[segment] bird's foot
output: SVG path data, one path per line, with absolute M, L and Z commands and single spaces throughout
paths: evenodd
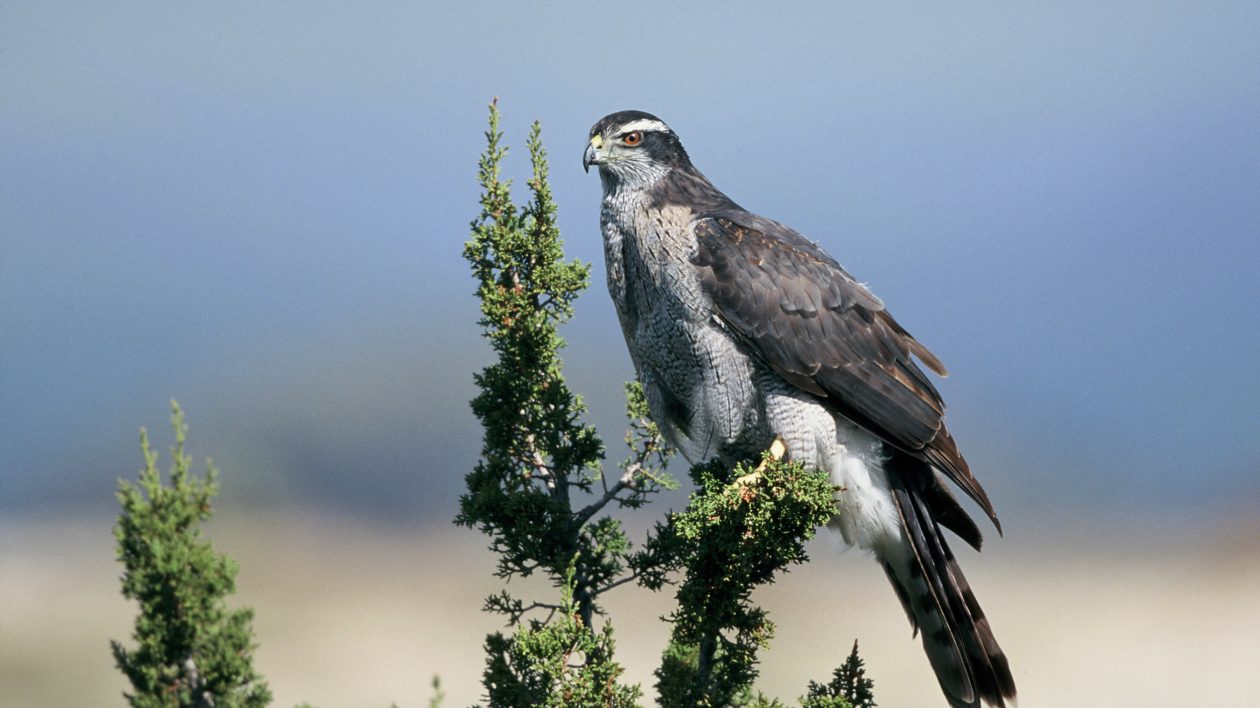
M 782 439 L 776 436 L 769 449 L 769 458 L 765 459 L 749 474 L 738 477 L 734 482 L 740 486 L 751 486 L 756 484 L 763 476 L 764 471 L 770 459 L 772 459 L 777 462 L 783 459 L 787 451 L 786 446 Z

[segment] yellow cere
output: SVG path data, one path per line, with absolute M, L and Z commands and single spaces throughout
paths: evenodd
M 591 138 L 590 143 L 597 149 L 602 147 L 603 141 L 602 136 L 597 134 Z

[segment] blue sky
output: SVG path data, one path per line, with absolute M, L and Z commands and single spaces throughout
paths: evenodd
M 620 441 L 620 385 L 632 372 L 603 284 L 596 178 L 578 165 L 588 126 L 609 111 L 635 107 L 661 115 L 679 134 L 699 168 L 739 203 L 816 239 L 888 303 L 895 316 L 947 364 L 951 428 L 1005 518 L 1086 521 L 1106 513 L 1125 521 L 1195 522 L 1247 512 L 1260 500 L 1260 130 L 1260 9 L 1251 4 L 1009 4 L 925 9 L 899 5 L 607 4 L 220 3 L 207 5 L 3 2 L 0 22 L 0 514 L 109 506 L 114 482 L 137 468 L 136 428 L 147 424 L 165 447 L 167 399 L 178 398 L 189 414 L 195 456 L 215 456 L 229 498 L 260 503 L 326 504 L 364 515 L 445 521 L 480 443 L 468 406 L 473 371 L 488 362 L 461 248 L 478 204 L 475 168 L 488 99 L 499 96 L 515 175 L 525 174 L 524 131 L 541 119 L 568 253 L 594 264 L 594 286 L 579 302 L 566 356 L 571 378 L 611 446 Z

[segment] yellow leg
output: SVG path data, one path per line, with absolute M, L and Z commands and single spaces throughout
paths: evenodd
M 751 486 L 757 483 L 763 475 L 768 460 L 764 460 L 757 466 L 752 473 L 742 476 L 736 479 L 736 484 L 742 486 Z M 775 462 L 782 460 L 786 453 L 786 445 L 780 437 L 776 436 L 769 449 L 770 456 Z

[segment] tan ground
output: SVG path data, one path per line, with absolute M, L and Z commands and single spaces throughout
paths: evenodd
M 1074 543 L 1034 544 L 1014 538 L 994 541 L 982 556 L 963 551 L 961 559 L 1015 668 L 1023 708 L 1050 706 L 1260 706 L 1260 535 L 1254 527 L 1170 547 L 1170 538 L 1152 536 L 1147 543 L 1093 540 L 1097 536 L 1081 532 Z M 217 544 L 242 562 L 238 600 L 257 609 L 258 667 L 268 678 L 280 706 L 306 701 L 321 706 L 427 706 L 430 676 L 440 673 L 448 696 L 445 706 L 466 706 L 478 699 L 482 638 L 497 622 L 478 611 L 483 598 L 497 586 L 490 574 L 491 560 L 476 533 L 446 525 L 426 530 L 379 529 L 310 515 L 267 515 L 262 518 L 219 519 L 211 529 Z M 60 520 L 53 522 L 0 522 L 0 706 L 121 706 L 124 681 L 112 666 L 107 640 L 128 636 L 133 609 L 119 597 L 108 520 Z M 810 679 L 824 679 L 847 652 L 853 638 L 860 638 L 881 707 L 943 706 L 926 662 L 879 570 L 859 553 L 840 553 L 830 542 L 815 543 L 812 561 L 759 596 L 779 626 L 758 687 L 786 699 L 795 699 Z M 655 619 L 668 610 L 671 597 L 623 587 L 608 602 L 629 676 L 648 685 L 667 629 Z

